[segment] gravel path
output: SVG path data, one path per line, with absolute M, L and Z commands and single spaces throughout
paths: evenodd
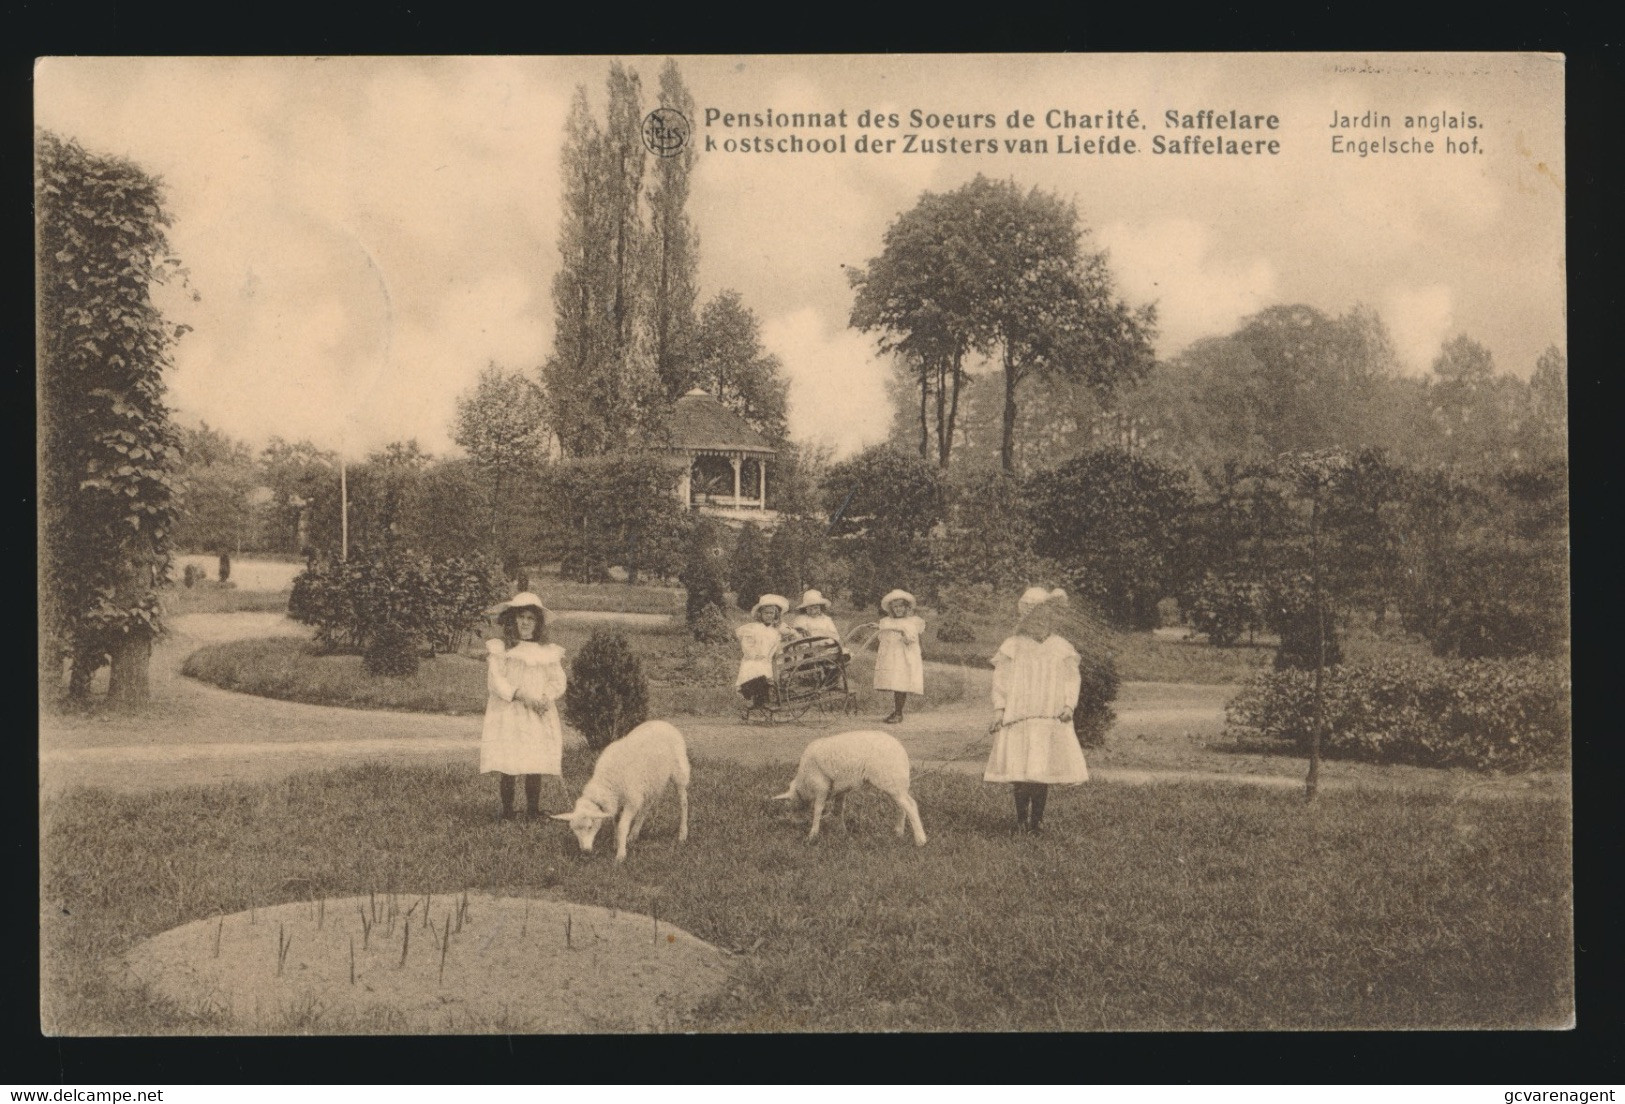
M 480 718 L 339 708 L 275 700 L 223 690 L 179 675 L 180 663 L 197 647 L 235 639 L 308 633 L 305 628 L 276 613 L 225 613 L 182 616 L 155 651 L 152 665 L 153 705 L 132 716 L 44 716 L 40 729 L 40 786 L 45 794 L 79 784 L 128 790 L 263 779 L 343 762 L 477 762 Z M 1108 747 L 1088 753 L 1092 780 L 1113 783 L 1219 781 L 1287 789 L 1302 786 L 1302 761 L 1277 755 L 1216 752 L 1210 746 L 1224 729 L 1224 706 L 1234 686 L 1127 682 L 1114 706 L 1118 716 Z M 809 714 L 796 723 L 761 728 L 730 718 L 677 717 L 695 758 L 727 758 L 751 764 L 780 763 L 792 768 L 808 740 L 828 732 L 874 726 L 889 703 L 861 693 L 864 711 L 855 716 Z M 989 716 L 983 686 L 973 686 L 964 705 L 912 714 L 891 730 L 908 747 L 918 772 L 948 771 L 979 776 L 986 742 L 981 734 Z M 1336 762 L 1323 766 L 1323 787 L 1400 786 L 1453 793 L 1516 792 L 1553 786 L 1552 778 L 1495 781 L 1443 772 Z M 560 613 L 562 619 L 665 621 L 662 615 L 574 613 Z M 955 668 L 956 673 L 985 683 L 989 672 Z

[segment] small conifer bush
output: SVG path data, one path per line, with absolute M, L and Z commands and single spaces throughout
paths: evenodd
M 639 659 L 620 630 L 601 626 L 593 632 L 571 663 L 564 701 L 564 719 L 582 733 L 591 749 L 600 750 L 648 718 L 648 682 Z

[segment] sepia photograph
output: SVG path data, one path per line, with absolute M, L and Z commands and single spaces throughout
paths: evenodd
M 40 1031 L 45 1037 L 1569 1030 L 1575 1026 L 1564 57 L 1548 53 L 852 54 L 848 55 L 41 57 L 34 69 Z

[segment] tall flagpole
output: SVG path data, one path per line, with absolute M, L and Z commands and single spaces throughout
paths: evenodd
M 339 460 L 341 483 L 341 561 L 347 561 L 348 529 L 347 481 L 345 460 L 341 454 Z

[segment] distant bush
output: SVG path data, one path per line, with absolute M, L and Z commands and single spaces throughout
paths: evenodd
M 718 605 L 706 605 L 689 624 L 690 633 L 697 642 L 708 644 L 730 644 L 735 638 L 735 628 L 722 607 Z
M 769 588 L 774 585 L 773 572 L 768 549 L 768 540 L 757 526 L 747 523 L 740 530 L 728 563 L 728 586 L 735 594 L 735 604 L 742 610 L 750 610 L 763 594 L 771 592 Z
M 975 629 L 962 611 L 956 610 L 949 610 L 936 625 L 935 632 L 938 639 L 946 643 L 974 643 L 977 639 Z
M 1287 669 L 1314 670 L 1321 657 L 1319 635 L 1324 628 L 1324 664 L 1329 667 L 1343 662 L 1338 618 L 1328 595 L 1321 594 L 1321 613 L 1317 616 L 1311 579 L 1306 575 L 1285 575 L 1274 580 L 1265 587 L 1262 602 L 1263 623 L 1279 636 L 1280 642 L 1274 661 L 1276 670 Z
M 649 695 L 648 682 L 639 659 L 620 630 L 602 626 L 594 631 L 571 663 L 564 700 L 564 718 L 582 733 L 591 748 L 602 749 L 647 719 Z
M 1564 667 L 1551 661 L 1527 657 L 1510 660 L 1387 660 L 1368 665 L 1328 667 L 1323 681 L 1324 755 L 1368 761 L 1513 772 L 1560 765 L 1567 760 L 1569 741 L 1569 689 Z M 1313 724 L 1313 672 L 1299 670 L 1280 670 L 1256 676 L 1226 708 L 1233 736 L 1250 733 L 1308 748 Z
M 186 588 L 193 588 L 198 583 L 207 579 L 207 573 L 205 569 L 195 564 L 186 564 L 183 570 L 183 583 Z
M 399 666 L 405 661 L 382 658 L 387 651 L 455 652 L 463 636 L 481 621 L 485 610 L 503 595 L 504 582 L 498 565 L 482 557 L 432 558 L 404 552 L 391 552 L 376 556 L 356 556 L 347 561 L 319 561 L 294 578 L 288 611 L 295 620 L 314 626 L 317 643 L 326 650 L 376 656 L 367 666 Z
M 1259 626 L 1261 622 L 1257 586 L 1237 576 L 1209 571 L 1202 578 L 1181 601 L 1182 609 L 1192 628 L 1207 637 L 1210 643 L 1220 646 L 1235 645 L 1244 633 Z

